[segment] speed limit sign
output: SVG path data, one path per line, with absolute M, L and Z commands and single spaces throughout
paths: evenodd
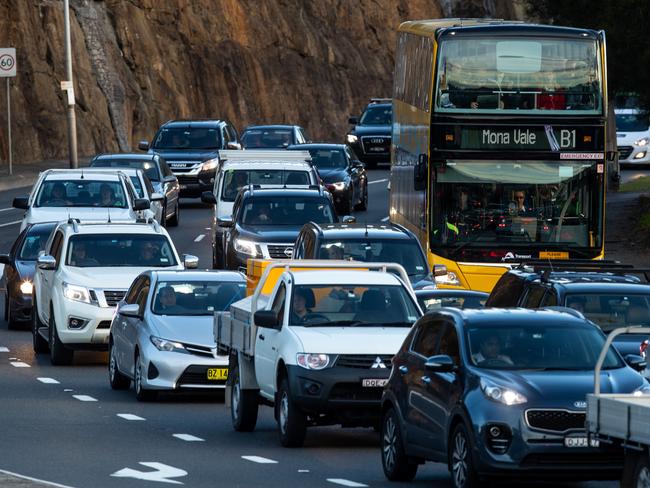
M 0 48 L 0 77 L 16 77 L 16 53 L 15 48 Z

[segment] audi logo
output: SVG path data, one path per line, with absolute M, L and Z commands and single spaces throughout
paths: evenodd
M 380 144 L 384 142 L 384 139 L 382 138 L 374 138 L 370 140 L 370 142 L 376 144 Z

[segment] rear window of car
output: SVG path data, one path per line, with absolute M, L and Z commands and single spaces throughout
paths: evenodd
M 259 185 L 308 185 L 315 182 L 311 181 L 309 172 L 305 171 L 289 170 L 280 170 L 229 170 L 225 172 L 221 198 L 224 201 L 234 201 L 239 190 L 243 187 L 250 184 Z
M 157 182 L 161 180 L 157 166 L 151 161 L 119 160 L 107 160 L 99 159 L 91 162 L 90 167 L 125 168 L 142 169 L 150 180 Z
M 35 261 L 37 258 L 40 251 L 44 250 L 47 241 L 52 232 L 53 228 L 51 227 L 46 227 L 38 226 L 29 230 L 25 238 L 19 254 L 19 259 L 27 261 Z
M 124 187 L 120 180 L 93 180 L 85 178 L 77 180 L 47 180 L 42 183 L 35 201 L 35 207 L 91 207 L 128 208 L 128 202 Z
M 177 262 L 172 246 L 168 238 L 163 235 L 141 234 L 82 234 L 70 237 L 66 258 L 66 265 L 77 267 L 164 267 L 175 266 Z
M 647 295 L 635 294 L 607 293 L 586 293 L 582 294 L 574 293 L 566 295 L 565 306 L 578 310 L 589 319 L 601 327 L 604 332 L 609 332 L 617 328 L 629 326 L 650 326 L 650 289 Z

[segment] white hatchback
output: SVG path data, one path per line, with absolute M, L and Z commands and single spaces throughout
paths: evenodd
M 616 118 L 617 142 L 617 147 L 619 154 L 619 161 L 621 165 L 646 165 L 650 164 L 650 118 L 647 112 L 640 111 L 639 109 L 615 109 Z

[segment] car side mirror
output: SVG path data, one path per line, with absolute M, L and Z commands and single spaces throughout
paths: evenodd
M 10 258 L 9 254 L 0 254 L 0 264 L 10 264 Z
M 124 304 L 119 308 L 118 313 L 124 316 L 129 317 L 142 319 L 142 315 L 140 312 L 140 306 L 137 304 Z
M 363 169 L 365 168 L 365 164 L 362 162 L 358 160 L 352 160 L 351 163 L 352 167 L 355 168 Z
M 153 201 L 162 201 L 164 200 L 164 196 L 162 194 L 155 192 L 150 195 L 150 200 Z
M 51 255 L 43 254 L 37 258 L 37 265 L 39 269 L 48 270 L 55 270 L 57 262 L 55 258 Z
M 191 255 L 187 254 L 183 254 L 181 257 L 183 262 L 184 267 L 187 269 L 195 269 L 198 267 L 199 261 L 198 257 Z
M 223 227 L 233 227 L 234 223 L 232 219 L 226 218 L 218 218 L 217 221 L 218 226 Z
M 233 141 L 226 143 L 226 148 L 230 150 L 241 150 L 242 148 L 241 144 L 237 142 L 231 142 Z
M 212 204 L 216 204 L 217 203 L 216 198 L 213 192 L 209 191 L 202 192 L 200 200 L 204 203 Z
M 254 321 L 255 325 L 259 327 L 275 329 L 279 329 L 281 325 L 279 320 L 278 313 L 272 310 L 261 310 L 254 313 Z
M 141 140 L 138 144 L 138 148 L 141 150 L 146 151 L 149 149 L 149 142 L 145 140 Z
M 164 177 L 163 180 L 164 183 L 171 183 L 177 181 L 177 177 L 173 175 L 169 175 Z
M 150 202 L 148 199 L 138 198 L 136 199 L 135 199 L 133 207 L 135 211 L 139 211 L 146 210 L 150 209 Z
M 445 276 L 449 273 L 445 265 L 437 264 L 433 266 L 433 275 L 436 277 L 441 276 Z
M 424 369 L 429 372 L 450 372 L 455 371 L 456 367 L 453 360 L 450 356 L 446 355 L 437 355 L 428 358 L 425 362 Z
M 646 360 L 642 357 L 638 355 L 632 354 L 627 354 L 624 359 L 627 365 L 633 369 L 638 372 L 644 371 L 647 365 Z
M 350 116 L 348 119 L 348 123 L 351 125 L 357 125 L 358 123 L 358 117 L 354 116 Z
M 29 209 L 29 197 L 24 196 L 22 197 L 15 197 L 13 200 L 12 205 L 14 208 L 21 209 Z
M 345 215 L 347 216 L 343 216 L 341 220 L 343 222 L 341 223 L 349 224 L 356 223 L 356 217 L 349 215 Z

